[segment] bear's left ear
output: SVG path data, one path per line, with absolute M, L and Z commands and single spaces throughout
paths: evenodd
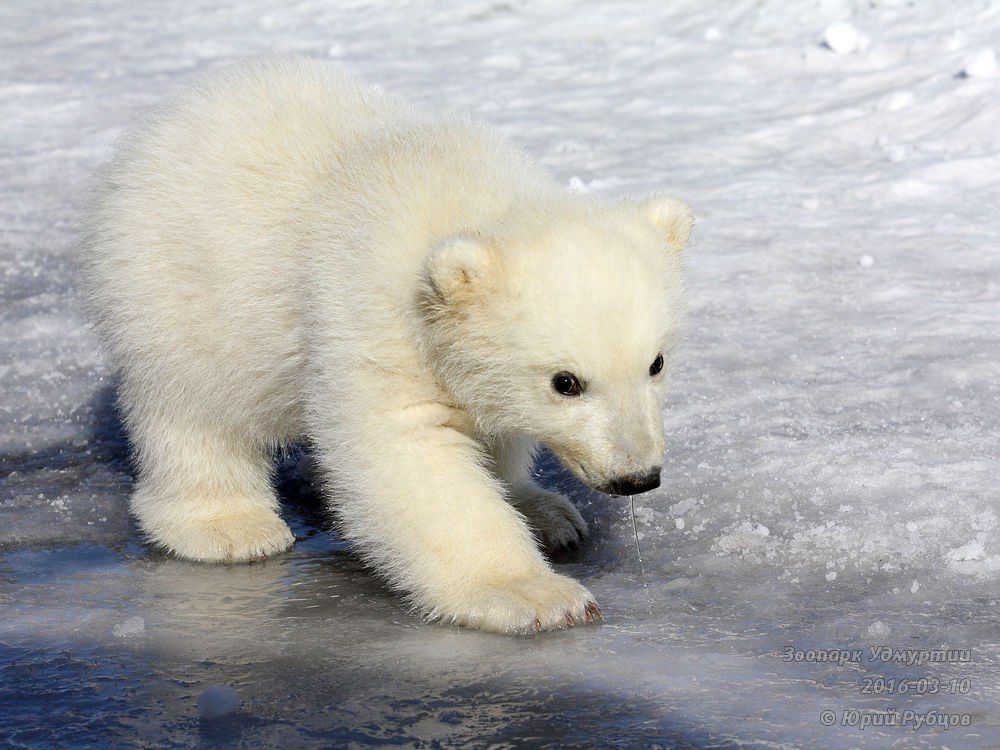
M 492 254 L 489 247 L 481 238 L 469 235 L 456 235 L 445 240 L 430 251 L 425 264 L 425 276 L 435 291 L 444 301 L 451 302 L 471 292 L 481 281 L 492 262 Z
M 678 251 L 682 250 L 688 243 L 693 229 L 694 219 L 690 207 L 682 200 L 670 197 L 654 195 L 642 200 L 638 205 L 640 211 L 645 218 L 659 230 L 669 244 Z

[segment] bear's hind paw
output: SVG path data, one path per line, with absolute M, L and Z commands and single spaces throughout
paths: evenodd
M 259 561 L 284 551 L 291 547 L 295 540 L 291 530 L 275 511 L 262 510 L 219 517 L 186 520 L 150 535 L 157 545 L 184 559 L 207 562 L 250 562 Z

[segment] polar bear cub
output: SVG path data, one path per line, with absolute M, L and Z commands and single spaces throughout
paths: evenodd
M 317 62 L 285 60 L 241 64 L 211 73 L 164 104 L 126 136 L 101 174 L 84 244 L 82 265 L 89 309 L 117 372 L 121 409 L 136 450 L 138 481 L 130 507 L 149 540 L 185 559 L 242 562 L 280 553 L 295 541 L 280 516 L 271 481 L 274 450 L 300 440 L 312 444 L 340 529 L 369 564 L 429 618 L 486 630 L 516 633 L 572 626 L 601 616 L 593 596 L 579 583 L 554 571 L 540 550 L 574 543 L 586 533 L 586 523 L 567 498 L 536 486 L 529 475 L 535 447 L 543 443 L 583 482 L 606 493 L 636 493 L 658 486 L 663 447 L 664 374 L 682 312 L 681 251 L 693 222 L 687 206 L 669 197 L 611 204 L 567 193 L 508 143 L 483 126 L 416 111 Z

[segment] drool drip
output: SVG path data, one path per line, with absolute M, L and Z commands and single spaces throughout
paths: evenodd
M 635 512 L 634 499 L 634 495 L 629 495 L 630 511 L 635 544 L 637 555 L 640 564 L 640 568 L 644 573 L 644 569 L 637 528 Z

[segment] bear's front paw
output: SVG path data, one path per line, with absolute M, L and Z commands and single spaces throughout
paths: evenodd
M 536 487 L 526 487 L 515 490 L 511 503 L 521 512 L 543 547 L 552 551 L 567 547 L 574 547 L 586 538 L 588 531 L 587 524 L 573 503 L 565 496 Z
M 452 623 L 479 630 L 509 634 L 528 634 L 541 631 L 563 629 L 604 618 L 592 594 L 574 579 L 547 571 L 532 578 L 517 581 L 497 582 L 474 591 L 453 606 L 433 610 L 428 618 Z
M 154 542 L 185 559 L 208 562 L 244 562 L 261 560 L 292 547 L 294 537 L 290 529 L 275 511 L 261 510 L 219 517 L 187 519 L 180 523 L 173 523 L 150 534 Z

